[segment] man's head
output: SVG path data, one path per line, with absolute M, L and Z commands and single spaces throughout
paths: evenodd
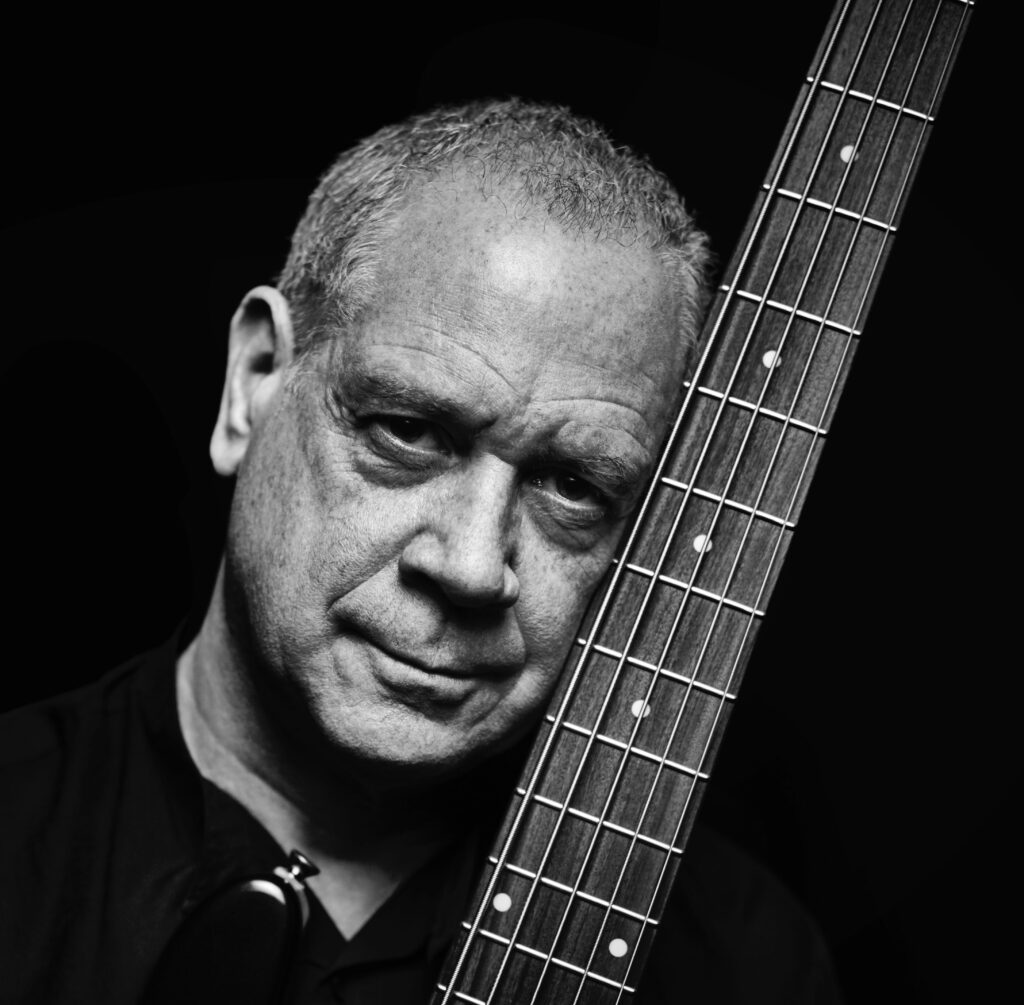
M 552 688 L 588 598 L 606 567 L 660 444 L 693 336 L 704 245 L 666 181 L 632 154 L 616 151 L 598 129 L 559 110 L 504 103 L 435 114 L 377 134 L 340 159 L 315 192 L 282 278 L 284 296 L 268 287 L 252 292 L 235 317 L 224 402 L 211 449 L 219 471 L 238 474 L 225 562 L 225 609 L 233 643 L 256 688 L 278 697 L 288 728 L 365 765 L 434 775 L 458 771 L 515 741 L 536 718 Z
M 668 179 L 630 149 L 615 145 L 599 125 L 556 106 L 511 101 L 484 101 L 457 108 L 442 108 L 382 129 L 340 155 L 320 181 L 297 228 L 279 286 L 290 304 L 299 352 L 347 328 L 376 296 L 382 243 L 396 232 L 400 208 L 407 203 L 409 193 L 425 182 L 441 180 L 457 171 L 476 181 L 480 190 L 506 200 L 509 215 L 530 214 L 551 220 L 571 234 L 649 248 L 662 257 L 679 295 L 679 341 L 693 341 L 700 312 L 706 256 L 705 241 Z

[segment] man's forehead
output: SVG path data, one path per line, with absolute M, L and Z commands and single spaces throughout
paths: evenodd
M 415 186 L 407 194 L 385 248 L 384 264 L 429 251 L 425 264 L 447 262 L 453 248 L 474 252 L 468 257 L 478 271 L 504 283 L 516 286 L 526 299 L 542 299 L 567 282 L 593 282 L 610 270 L 637 283 L 672 286 L 661 258 L 632 235 L 618 235 L 613 231 L 568 230 L 549 216 L 542 200 L 535 203 L 517 186 L 509 184 L 482 191 L 478 180 L 464 172 Z
M 359 398 L 364 411 L 415 413 L 490 432 L 487 437 L 506 457 L 546 444 L 588 454 L 599 465 L 643 472 L 664 432 L 683 371 L 675 287 L 658 255 L 648 250 L 566 233 L 544 216 L 514 214 L 509 201 L 457 186 L 423 186 L 419 199 L 410 199 L 390 237 L 379 248 L 378 288 L 371 305 L 337 345 L 330 370 L 335 387 Z
M 465 326 L 495 340 L 540 338 L 546 355 L 568 356 L 619 372 L 626 380 L 639 374 L 659 380 L 680 369 L 686 355 L 678 327 L 679 307 L 676 285 L 660 255 L 642 245 L 566 232 L 539 207 L 523 206 L 521 194 L 499 191 L 482 196 L 474 179 L 458 178 L 417 187 L 405 205 L 394 231 L 382 247 L 376 312 L 397 321 L 409 309 L 448 335 Z

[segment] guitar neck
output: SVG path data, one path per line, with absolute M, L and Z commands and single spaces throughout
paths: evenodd
M 722 275 L 700 342 L 702 350 L 647 495 L 606 582 L 591 605 L 477 888 L 469 917 L 442 973 L 434 1002 L 621 1002 L 636 989 L 755 639 L 796 526 L 909 192 L 973 5 L 963 0 L 844 0 L 833 13 L 736 251 Z

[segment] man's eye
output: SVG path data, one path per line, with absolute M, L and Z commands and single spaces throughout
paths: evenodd
M 591 501 L 598 501 L 601 497 L 600 493 L 592 486 L 582 479 L 572 475 L 563 473 L 554 476 L 554 486 L 559 495 L 574 502 Z
M 377 429 L 375 436 L 385 446 L 390 439 L 392 444 L 396 442 L 421 452 L 442 453 L 450 453 L 450 442 L 442 429 L 430 421 L 404 416 L 381 416 L 371 420 L 371 429 Z
M 594 508 L 604 508 L 607 504 L 607 500 L 603 493 L 584 479 L 566 472 L 550 472 L 536 477 L 535 482 L 537 486 L 567 502 L 578 505 L 585 505 Z
M 429 431 L 428 424 L 420 420 L 402 417 L 388 417 L 382 420 L 382 424 L 396 438 L 408 444 L 415 444 L 426 436 Z

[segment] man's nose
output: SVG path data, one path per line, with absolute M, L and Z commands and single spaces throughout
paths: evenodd
M 514 469 L 495 459 L 487 459 L 460 473 L 432 499 L 420 529 L 404 548 L 400 558 L 400 572 L 408 578 L 424 577 L 432 581 L 454 605 L 469 607 L 507 607 L 515 604 L 519 594 L 519 580 L 514 568 L 516 557 L 516 485 Z

